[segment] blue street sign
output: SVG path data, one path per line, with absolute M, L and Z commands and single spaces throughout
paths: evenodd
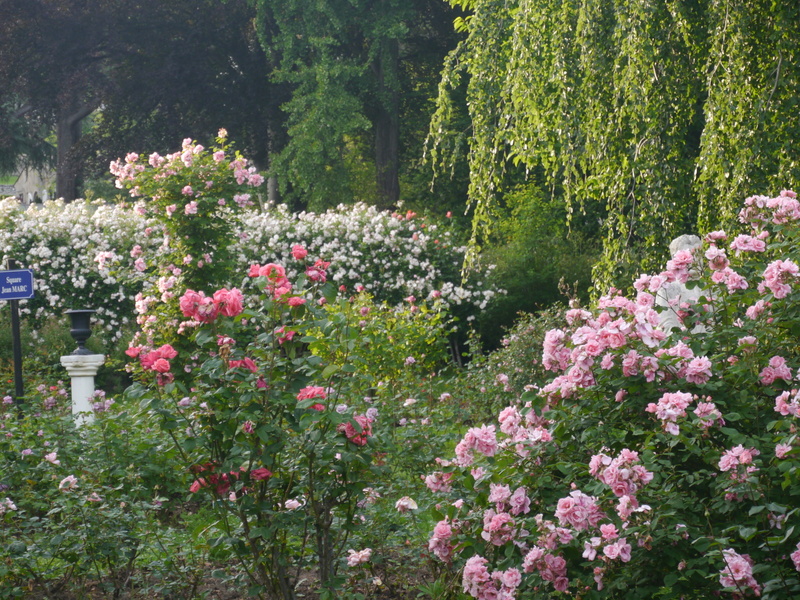
M 10 300 L 29 299 L 34 297 L 34 285 L 33 270 L 23 269 L 21 270 L 10 270 L 0 271 L 0 300 Z

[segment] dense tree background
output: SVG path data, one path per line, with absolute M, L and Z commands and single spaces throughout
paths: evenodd
M 209 137 L 224 125 L 263 167 L 267 162 L 265 135 L 268 120 L 277 112 L 281 88 L 268 85 L 269 64 L 255 37 L 251 11 L 244 0 L 224 3 L 213 0 L 138 0 L 132 3 L 115 0 L 0 0 L 0 67 L 4 84 L 0 90 L 0 152 L 4 172 L 30 163 L 35 167 L 47 162 L 49 145 L 56 146 L 57 194 L 71 200 L 78 194 L 80 178 L 106 177 L 108 161 L 131 150 L 167 150 L 186 136 Z
M 291 85 L 291 98 L 283 107 L 286 114 L 286 143 L 277 149 L 275 170 L 284 196 L 295 204 L 321 208 L 351 199 L 366 200 L 383 208 L 396 205 L 401 196 L 400 179 L 410 184 L 418 161 L 443 58 L 458 41 L 451 22 L 457 13 L 441 0 L 323 0 L 315 3 L 304 0 L 252 0 L 258 14 L 257 21 L 263 47 L 278 65 L 272 81 Z
M 8 174 L 24 166 L 57 165 L 57 194 L 71 200 L 83 191 L 81 182 L 105 192 L 98 182 L 107 178 L 108 161 L 130 151 L 167 151 L 188 135 L 205 142 L 224 126 L 240 148 L 270 174 L 294 209 L 323 208 L 356 199 L 393 207 L 400 199 L 401 178 L 411 197 L 421 197 L 428 186 L 420 175 L 419 159 L 444 55 L 458 43 L 452 24 L 454 10 L 439 0 L 324 1 L 200 0 L 135 0 L 0 0 L 0 77 L 0 171 Z M 464 187 L 442 186 L 453 199 Z
M 698 0 L 628 0 L 620 3 L 601 0 L 452 0 L 473 14 L 459 23 L 468 36 L 449 57 L 432 126 L 430 151 L 439 168 L 451 168 L 450 135 L 463 135 L 449 90 L 466 86 L 471 127 L 469 140 L 470 202 L 476 207 L 473 234 L 478 247 L 502 207 L 504 192 L 521 171 L 530 176 L 531 185 L 565 206 L 571 217 L 583 213 L 603 221 L 604 256 L 595 268 L 595 282 L 604 288 L 614 281 L 629 281 L 630 270 L 660 268 L 668 241 L 676 235 L 722 227 L 732 222 L 743 199 L 752 194 L 772 194 L 796 184 L 800 169 L 795 143 L 800 133 L 797 105 L 800 94 L 800 42 L 794 33 L 800 24 L 800 6 L 797 2 Z

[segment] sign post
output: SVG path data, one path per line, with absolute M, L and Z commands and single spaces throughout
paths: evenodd
M 24 390 L 22 374 L 22 359 L 19 308 L 19 300 L 34 298 L 34 280 L 32 271 L 25 269 L 16 269 L 16 261 L 12 259 L 7 259 L 7 270 L 0 272 L 0 300 L 9 301 L 11 311 L 12 346 L 14 369 L 15 391 L 15 402 L 21 405 L 24 395 Z

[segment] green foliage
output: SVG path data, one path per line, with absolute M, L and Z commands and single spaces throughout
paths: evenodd
M 463 370 L 459 370 L 454 374 L 451 387 L 458 390 L 459 397 L 464 404 L 469 406 L 469 419 L 476 423 L 493 419 L 499 411 L 536 387 L 544 385 L 551 375 L 542 363 L 542 345 L 546 332 L 561 323 L 564 306 L 560 302 L 536 313 L 519 313 L 517 322 L 503 334 L 497 349 L 488 353 L 481 352 L 481 343 L 477 340 L 472 340 L 470 360 Z
M 288 113 L 287 130 L 290 141 L 277 158 L 273 166 L 280 179 L 283 194 L 290 198 L 296 196 L 302 198 L 303 204 L 312 210 L 321 210 L 355 197 L 357 193 L 352 180 L 353 170 L 348 167 L 355 149 L 353 143 L 369 129 L 370 123 L 364 116 L 360 101 L 347 88 L 347 83 L 357 75 L 358 69 L 339 64 L 335 58 L 323 55 L 300 75 L 290 78 L 297 85 L 293 98 L 283 106 Z
M 547 197 L 533 184 L 510 191 L 504 198 L 506 208 L 498 218 L 493 243 L 485 249 L 482 260 L 496 265 L 490 277 L 496 286 L 505 290 L 481 313 L 478 326 L 483 343 L 493 349 L 499 344 L 504 328 L 511 327 L 520 312 L 533 313 L 564 300 L 563 294 L 570 293 L 577 300 L 587 300 L 593 265 L 600 253 L 599 245 L 593 241 L 597 225 L 574 216 L 571 232 L 566 224 L 567 216 L 563 203 Z
M 0 137 L 3 141 L 3 150 L 0 154 L 0 173 L 3 177 L 2 183 L 10 185 L 16 182 L 18 173 L 24 168 L 35 169 L 43 169 L 55 162 L 55 150 L 47 139 L 50 131 L 41 118 L 22 118 L 17 106 L 18 98 L 0 104 Z
M 510 3 L 497 0 L 453 1 L 473 14 L 458 23 L 468 36 L 447 59 L 431 129 L 431 158 L 439 170 L 449 167 L 452 136 L 463 135 L 463 129 L 452 124 L 457 113 L 449 94 L 466 80 L 468 108 L 472 124 L 470 143 L 470 202 L 474 205 L 473 252 L 493 227 L 507 172 L 512 165 L 544 175 L 542 190 L 573 211 L 585 206 L 594 214 L 598 204 L 605 215 L 603 260 L 596 266 L 595 279 L 601 291 L 614 282 L 629 280 L 634 268 L 655 268 L 652 249 L 664 247 L 670 239 L 697 228 L 710 229 L 733 222 L 738 200 L 758 189 L 771 189 L 798 178 L 800 166 L 791 150 L 800 130 L 794 117 L 800 81 L 797 38 L 791 34 L 800 20 L 800 9 L 792 3 L 776 7 L 769 1 L 733 7 L 727 2 L 631 2 L 518 0 Z
M 251 0 L 257 11 L 257 30 L 263 49 L 276 63 L 273 80 L 288 90 L 289 99 L 283 103 L 286 136 L 275 136 L 270 174 L 277 177 L 284 198 L 294 206 L 318 211 L 352 200 L 372 202 L 384 209 L 395 205 L 400 198 L 398 181 L 401 174 L 413 172 L 426 123 L 421 118 L 429 109 L 431 75 L 453 42 L 450 8 L 438 0 L 383 0 L 379 2 L 328 0 L 311 3 L 295 0 L 274 3 L 263 0 Z M 363 185 L 368 175 L 372 182 Z
M 0 509 L 0 598 L 25 597 L 26 590 L 41 597 L 53 597 L 61 591 L 84 587 L 90 579 L 106 594 L 117 595 L 135 583 L 142 586 L 141 568 L 152 569 L 151 576 L 162 575 L 180 582 L 180 576 L 155 564 L 159 555 L 170 554 L 174 543 L 161 519 L 172 507 L 176 491 L 183 490 L 185 477 L 176 470 L 174 447 L 169 439 L 139 425 L 141 419 L 98 393 L 95 422 L 78 431 L 73 423 L 67 391 L 60 385 L 41 384 L 27 394 L 26 403 L 19 408 L 5 402 L 0 407 L 3 434 L 0 438 L 0 492 L 5 501 Z M 149 543 L 153 529 L 165 544 L 160 551 Z M 179 537 L 185 552 L 192 552 L 192 542 Z

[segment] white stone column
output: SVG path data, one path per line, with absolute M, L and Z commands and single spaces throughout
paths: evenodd
M 74 354 L 61 357 L 61 364 L 66 368 L 71 379 L 72 412 L 77 426 L 94 422 L 94 416 L 91 399 L 95 391 L 95 383 L 94 379 L 100 366 L 104 363 L 105 356 L 100 354 Z

